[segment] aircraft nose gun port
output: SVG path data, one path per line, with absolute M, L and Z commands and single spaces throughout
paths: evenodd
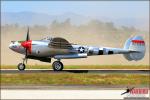
M 12 47 L 12 43 L 13 45 L 15 41 L 11 41 L 11 42 L 9 45 L 10 50 Z

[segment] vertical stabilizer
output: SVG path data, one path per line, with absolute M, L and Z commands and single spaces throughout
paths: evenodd
M 145 55 L 145 51 L 146 47 L 145 49 L 145 43 L 142 37 L 140 36 L 135 36 L 131 38 L 130 38 L 125 42 L 124 49 L 128 49 L 130 52 L 126 54 L 124 54 L 124 56 L 127 60 L 131 61 L 132 60 L 136 60 L 134 61 L 141 60 Z

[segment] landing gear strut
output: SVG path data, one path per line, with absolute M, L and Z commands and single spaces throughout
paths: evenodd
M 26 64 L 25 66 L 24 61 L 27 59 L 23 59 L 23 63 L 19 63 L 17 67 L 19 68 L 17 69 L 21 71 L 25 70 Z
M 53 62 L 52 66 L 54 71 L 62 71 L 63 69 L 63 63 L 59 61 L 54 61 L 56 62 Z

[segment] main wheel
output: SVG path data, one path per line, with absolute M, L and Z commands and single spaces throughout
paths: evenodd
M 54 71 L 62 71 L 63 69 L 63 63 L 59 61 L 54 61 L 56 62 L 53 62 L 52 66 Z
M 24 63 L 19 63 L 17 67 L 19 68 L 17 69 L 21 71 L 25 70 L 25 66 L 26 67 Z

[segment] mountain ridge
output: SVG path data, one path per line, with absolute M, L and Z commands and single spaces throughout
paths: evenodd
M 87 23 L 91 20 L 98 20 L 104 22 L 113 22 L 115 25 L 120 27 L 121 26 L 134 27 L 141 30 L 149 30 L 149 26 L 148 22 L 150 22 L 147 19 L 143 18 L 119 18 L 113 19 L 115 18 L 101 16 L 96 18 L 84 15 L 82 15 L 70 12 L 65 13 L 57 15 L 48 14 L 44 13 L 40 13 L 34 12 L 25 11 L 23 12 L 1 12 L 1 23 L 2 25 L 11 24 L 16 24 L 16 23 L 20 25 L 27 25 L 31 26 L 36 25 L 46 25 L 46 26 L 50 24 L 55 20 L 60 21 L 58 22 L 63 22 L 68 19 L 71 19 L 71 23 L 75 25 L 79 25 Z

